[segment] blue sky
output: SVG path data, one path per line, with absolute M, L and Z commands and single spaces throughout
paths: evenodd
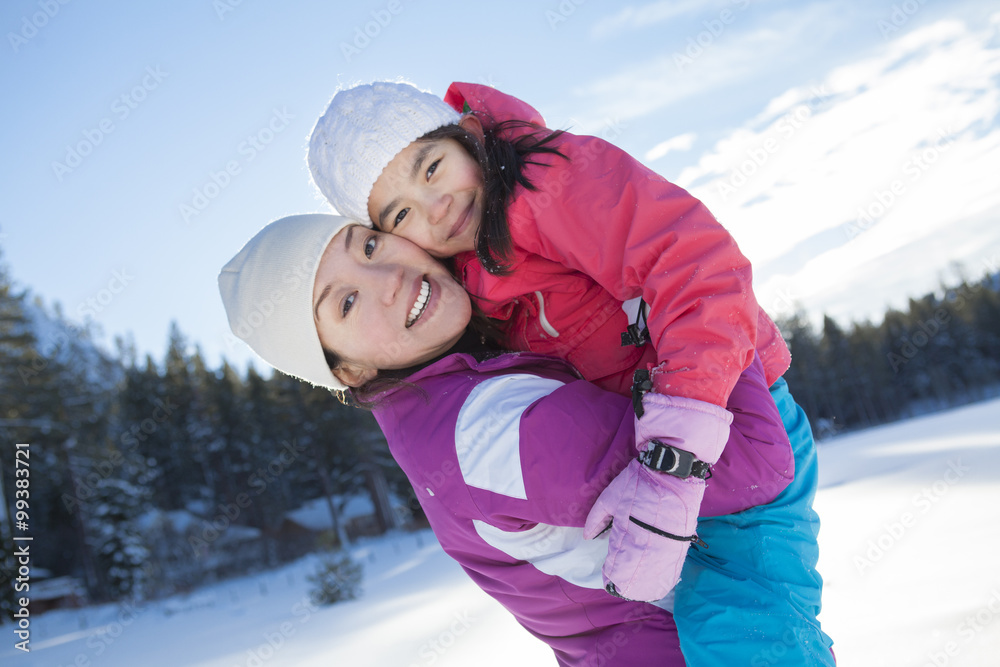
M 214 282 L 219 269 L 259 227 L 285 214 L 330 210 L 310 182 L 304 156 L 309 130 L 338 86 L 400 77 L 441 95 L 453 79 L 488 83 L 534 104 L 552 127 L 604 136 L 705 200 L 755 264 L 758 299 L 774 315 L 786 315 L 799 305 L 816 318 L 826 311 L 844 322 L 872 317 L 954 277 L 956 261 L 972 276 L 1000 268 L 1000 130 L 1000 13 L 981 2 L 795 2 L 738 0 L 626 4 L 575 0 L 496 3 L 487 8 L 468 3 L 191 0 L 184 2 L 109 3 L 11 0 L 0 5 L 0 75 L 6 101 L 2 131 L 0 247 L 14 279 L 77 322 L 91 322 L 103 342 L 131 333 L 140 351 L 161 359 L 173 319 L 215 366 L 222 356 L 242 365 L 251 354 L 230 335 Z

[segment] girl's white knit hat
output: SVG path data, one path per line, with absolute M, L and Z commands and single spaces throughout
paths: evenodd
M 333 374 L 326 362 L 313 316 L 312 296 L 318 266 L 325 249 L 340 230 L 357 222 L 343 217 L 323 214 L 307 214 L 282 218 L 264 227 L 223 268 L 217 280 L 232 332 L 244 341 L 266 362 L 284 373 L 333 390 L 348 389 Z
M 391 160 L 408 145 L 428 132 L 459 121 L 460 115 L 440 98 L 405 83 L 375 82 L 340 91 L 335 94 L 326 111 L 316 123 L 309 141 L 308 163 L 315 184 L 339 213 L 360 221 L 369 221 L 368 200 L 376 180 Z

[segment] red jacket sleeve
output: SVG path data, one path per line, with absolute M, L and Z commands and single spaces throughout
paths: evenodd
M 654 377 L 657 392 L 702 400 L 723 406 L 742 371 L 751 363 L 756 342 L 759 308 L 752 290 L 751 264 L 741 253 L 734 239 L 699 200 L 646 167 L 620 149 L 602 139 L 564 133 L 557 145 L 568 161 L 551 155 L 537 158 L 544 165 L 528 165 L 524 171 L 538 191 L 517 190 L 507 213 L 514 242 L 521 248 L 588 275 L 621 301 L 641 296 L 649 306 L 648 328 L 662 371 Z M 455 104 L 460 95 L 475 110 L 477 103 L 488 104 L 487 113 L 498 120 L 534 112 L 529 120 L 540 123 L 542 119 L 533 108 L 501 92 L 467 84 L 453 84 L 445 101 Z
M 466 107 L 475 112 L 486 127 L 501 122 L 511 120 L 525 121 L 544 126 L 544 119 L 538 111 L 528 104 L 512 96 L 485 85 L 456 82 L 451 84 L 444 98 L 444 102 L 460 113 L 465 113 Z

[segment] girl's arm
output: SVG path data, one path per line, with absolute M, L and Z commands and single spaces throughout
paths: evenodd
M 669 183 L 614 146 L 598 138 L 570 136 L 559 143 L 569 160 L 554 159 L 548 167 L 528 166 L 526 173 L 540 189 L 538 193 L 522 192 L 507 210 L 512 236 L 518 246 L 590 276 L 616 298 L 625 301 L 641 296 L 649 306 L 647 324 L 661 370 L 652 377 L 658 393 L 692 398 L 724 407 L 737 379 L 752 360 L 757 339 L 758 306 L 752 288 L 751 266 L 733 239 L 701 202 L 679 187 Z
M 641 296 L 649 306 L 648 327 L 661 370 L 654 374 L 654 387 L 659 393 L 687 397 L 723 406 L 742 371 L 750 364 L 756 346 L 759 309 L 751 287 L 751 267 L 731 236 L 699 200 L 646 167 L 620 149 L 602 139 L 564 133 L 556 144 L 569 160 L 551 156 L 539 157 L 547 165 L 527 165 L 524 172 L 539 191 L 518 190 L 509 208 L 508 219 L 515 245 L 589 276 L 622 302 Z M 535 123 L 543 120 L 532 107 L 492 89 L 468 84 L 453 84 L 445 100 L 454 105 L 463 100 L 477 111 L 477 104 L 498 121 L 524 114 Z

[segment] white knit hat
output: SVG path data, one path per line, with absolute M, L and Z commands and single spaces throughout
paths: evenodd
M 313 289 L 320 260 L 327 246 L 341 229 L 356 222 L 347 218 L 323 214 L 307 214 L 282 218 L 264 227 L 223 268 L 217 280 L 232 332 L 249 345 L 264 361 L 283 372 L 311 383 L 334 390 L 346 390 L 346 386 L 334 376 L 326 362 L 314 320 L 312 302 Z
M 375 82 L 340 91 L 335 94 L 326 111 L 317 122 L 310 137 L 308 163 L 315 184 L 339 213 L 369 224 L 368 201 L 373 186 L 388 163 L 407 146 L 428 132 L 459 121 L 460 115 L 440 98 L 405 83 Z

